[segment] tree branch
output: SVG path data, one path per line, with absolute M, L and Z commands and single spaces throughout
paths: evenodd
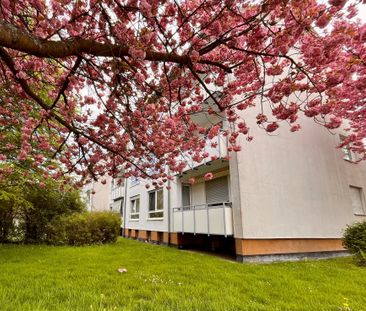
M 78 56 L 83 53 L 104 57 L 117 57 L 119 58 L 128 56 L 131 57 L 129 53 L 129 46 L 122 44 L 102 43 L 92 39 L 70 38 L 63 41 L 59 41 L 45 40 L 37 37 L 4 21 L 0 21 L 0 46 L 8 48 L 22 52 L 39 57 L 43 57 L 64 58 L 72 56 Z M 189 65 L 193 63 L 188 55 L 181 55 L 174 53 L 165 53 L 147 50 L 145 60 L 151 61 L 168 62 L 177 63 L 183 65 Z M 220 63 L 210 62 L 209 65 L 217 66 L 223 69 L 230 70 Z M 202 61 L 203 64 L 208 64 L 207 61 Z

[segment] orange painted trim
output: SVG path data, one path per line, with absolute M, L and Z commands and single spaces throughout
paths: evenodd
M 127 237 L 134 238 L 142 240 L 148 240 L 148 239 L 153 242 L 157 242 L 167 244 L 169 244 L 169 233 L 167 232 L 155 231 L 150 231 L 133 229 L 129 229 L 125 228 L 126 235 Z M 170 233 L 170 244 L 177 245 L 181 242 L 181 238 L 179 234 L 177 233 Z
M 316 252 L 337 251 L 342 251 L 344 250 L 341 239 L 329 239 L 324 239 L 235 239 L 236 253 L 239 255 L 247 256 L 254 255 L 283 254 L 298 253 Z
M 131 238 L 135 238 L 136 237 L 136 233 L 135 229 L 130 229 L 130 236 Z
M 178 233 L 171 233 L 170 236 L 170 243 L 174 245 L 179 245 L 179 238 Z
M 163 232 L 163 243 L 168 244 L 169 242 L 169 233 L 167 232 Z
M 147 231 L 145 230 L 139 230 L 138 234 L 138 238 L 141 239 L 146 240 L 147 238 Z
M 158 232 L 156 231 L 151 231 L 151 233 L 150 237 L 151 241 L 158 242 L 159 240 Z

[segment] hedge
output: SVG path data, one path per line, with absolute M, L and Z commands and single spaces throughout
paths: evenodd
M 77 213 L 56 218 L 49 223 L 47 227 L 46 241 L 48 244 L 59 245 L 73 245 L 78 246 L 96 244 L 102 244 L 114 242 L 116 241 L 120 231 L 121 221 L 120 217 L 118 214 L 110 212 L 86 212 L 84 213 Z
M 355 259 L 358 264 L 366 266 L 366 220 L 361 222 L 357 222 L 347 227 L 344 234 L 343 239 L 343 244 L 346 249 L 352 254 L 353 254 Z

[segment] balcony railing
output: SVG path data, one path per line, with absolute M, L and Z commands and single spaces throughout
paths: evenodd
M 207 142 L 203 151 L 208 153 L 209 157 L 202 160 L 203 161 L 197 162 L 199 161 L 195 161 L 188 155 L 182 155 L 187 164 L 185 168 L 185 171 L 189 170 L 201 165 L 204 165 L 211 161 L 211 157 L 216 157 L 214 158 L 220 159 L 224 158 L 228 156 L 228 141 L 227 137 L 222 134 L 219 134 L 218 136 L 211 140 L 207 140 Z M 212 147 L 212 144 L 217 145 L 214 147 Z
M 173 232 L 198 234 L 217 235 L 225 235 L 223 236 L 233 235 L 232 205 L 231 202 L 216 202 L 218 203 L 213 203 L 179 207 L 173 209 Z
M 116 187 L 112 188 L 111 194 L 112 200 L 115 200 L 124 196 L 124 186 L 114 186 Z

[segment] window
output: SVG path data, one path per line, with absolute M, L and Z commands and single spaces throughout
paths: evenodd
M 87 190 L 86 193 L 86 202 L 89 206 L 91 199 L 91 190 Z
M 133 177 L 135 176 L 131 177 L 131 181 L 130 186 L 131 187 L 138 185 L 140 182 L 138 177 Z
M 163 189 L 160 189 L 155 191 L 149 192 L 149 210 L 148 214 L 149 218 L 162 218 L 163 216 Z
M 206 199 L 206 203 L 212 206 L 222 205 L 223 202 L 228 202 L 229 200 L 229 196 L 228 177 L 224 176 L 214 179 L 205 182 Z
M 91 210 L 92 204 L 92 192 L 91 190 L 87 190 L 85 194 L 85 200 L 86 206 L 88 210 Z
M 343 153 L 343 159 L 348 161 L 352 161 L 354 160 L 353 158 L 352 151 L 351 151 L 349 146 L 348 145 L 344 145 L 341 149 Z M 340 135 L 341 144 L 345 139 L 346 139 L 346 137 L 342 135 Z
M 130 205 L 131 209 L 130 214 L 130 218 L 133 219 L 137 220 L 139 219 L 140 207 L 140 199 L 138 196 L 130 199 Z
M 183 184 L 182 187 L 182 205 L 183 207 L 192 205 L 191 204 L 191 186 L 189 185 Z
M 112 212 L 119 213 L 122 217 L 123 215 L 124 200 L 123 196 L 122 198 L 113 200 L 111 207 L 111 211 L 114 211 Z
M 354 186 L 350 186 L 351 196 L 352 205 L 354 214 L 357 215 L 366 215 L 365 204 L 365 202 L 362 188 Z
M 123 187 L 124 185 L 124 178 L 122 177 L 115 177 L 117 178 L 113 178 L 112 181 L 112 189 L 117 189 L 115 188 Z

